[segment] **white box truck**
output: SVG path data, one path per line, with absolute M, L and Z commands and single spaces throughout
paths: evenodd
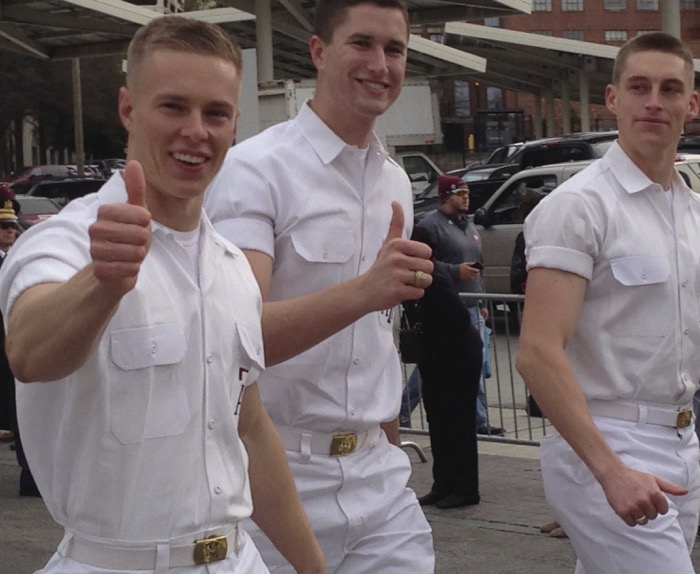
M 442 172 L 427 155 L 419 151 L 406 151 L 404 147 L 442 143 L 442 136 L 437 95 L 431 90 L 430 84 L 427 80 L 407 79 L 398 100 L 377 120 L 375 128 L 376 133 L 391 155 L 404 169 L 411 179 L 414 195 L 418 194 L 437 178 Z M 249 133 L 239 127 L 238 140 L 245 139 L 271 126 L 295 117 L 303 103 L 314 94 L 315 80 L 305 80 L 278 80 L 260 83 L 258 87 L 257 131 Z M 396 147 L 401 147 L 403 151 L 397 152 Z M 248 109 L 244 107 L 244 112 L 248 114 Z

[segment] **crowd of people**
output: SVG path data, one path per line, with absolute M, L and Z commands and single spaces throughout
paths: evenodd
M 53 519 L 66 531 L 43 574 L 172 573 L 430 574 L 436 569 L 431 530 L 421 507 L 458 508 L 480 503 L 477 431 L 500 432 L 481 419 L 484 352 L 480 236 L 468 216 L 469 187 L 456 177 L 440 179 L 440 207 L 412 228 L 411 183 L 374 135 L 374 123 L 400 95 L 406 69 L 410 19 L 401 0 L 320 0 L 308 49 L 317 72 L 316 90 L 295 118 L 234 146 L 242 65 L 240 49 L 217 25 L 180 17 L 159 17 L 138 31 L 128 47 L 126 85 L 119 91 L 118 112 L 128 137 L 127 165 L 97 193 L 72 202 L 57 215 L 17 237 L 11 201 L 0 208 L 0 305 L 6 328 L 5 378 L 16 381 L 17 446 Z M 700 453 L 689 407 L 700 377 L 700 203 L 673 169 L 674 147 L 684 123 L 698 114 L 692 55 L 678 39 L 652 32 L 628 42 L 621 50 L 605 100 L 619 121 L 619 140 L 606 155 L 536 206 L 526 221 L 522 258 L 528 271 L 518 370 L 556 431 L 541 443 L 545 494 L 578 555 L 577 573 L 693 572 L 690 556 L 700 513 Z M 403 381 L 394 339 L 395 308 L 403 302 L 419 300 L 425 350 L 418 360 L 433 457 L 433 485 L 420 499 L 408 486 L 411 464 L 399 444 L 398 421 Z

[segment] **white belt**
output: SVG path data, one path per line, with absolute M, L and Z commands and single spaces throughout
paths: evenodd
M 589 411 L 592 415 L 596 415 L 628 421 L 644 423 L 677 428 L 684 428 L 690 425 L 692 421 L 692 403 L 683 406 L 628 402 L 622 401 L 591 400 L 587 403 Z
M 297 452 L 307 455 L 311 453 L 332 456 L 345 456 L 357 451 L 374 445 L 380 437 L 382 431 L 379 426 L 362 431 L 340 431 L 333 433 L 326 433 L 283 426 L 276 426 L 285 450 Z
M 188 544 L 172 544 L 167 541 L 161 542 L 153 542 L 150 546 L 138 545 L 115 545 L 101 541 L 89 540 L 67 531 L 59 547 L 59 553 L 80 563 L 111 570 L 159 570 L 176 567 L 187 567 L 221 561 L 233 552 L 237 554 L 243 544 L 239 539 L 239 529 L 237 524 L 223 528 L 222 534 L 215 534 Z

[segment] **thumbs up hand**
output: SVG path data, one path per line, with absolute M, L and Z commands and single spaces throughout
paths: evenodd
M 418 299 L 423 296 L 425 290 L 432 282 L 433 263 L 429 260 L 432 253 L 430 247 L 422 243 L 402 238 L 404 226 L 404 216 L 402 206 L 397 202 L 392 202 L 392 215 L 387 235 L 372 267 L 362 276 L 366 296 L 371 299 L 372 308 L 379 310 L 391 308 L 405 300 Z
M 137 161 L 129 161 L 123 173 L 127 194 L 127 203 L 100 205 L 96 221 L 89 227 L 90 251 L 94 275 L 100 283 L 121 296 L 135 287 L 140 267 L 149 250 L 151 239 L 150 221 L 151 215 L 145 203 L 145 180 L 142 166 Z

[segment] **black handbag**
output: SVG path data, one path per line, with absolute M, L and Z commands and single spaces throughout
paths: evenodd
M 407 363 L 416 364 L 422 361 L 425 353 L 424 346 L 424 335 L 422 327 L 420 301 L 408 301 L 403 303 L 403 311 L 401 315 L 401 319 L 399 335 L 399 350 L 402 362 Z

